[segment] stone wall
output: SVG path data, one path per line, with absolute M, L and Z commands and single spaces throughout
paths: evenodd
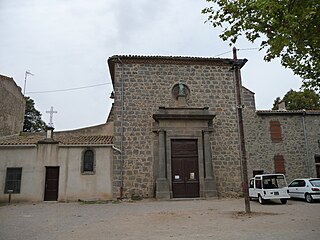
M 287 180 L 290 181 L 295 178 L 310 177 L 316 177 L 316 173 L 314 159 L 315 155 L 319 153 L 318 141 L 320 138 L 320 112 L 317 114 L 305 114 L 301 111 L 255 111 L 251 109 L 246 109 L 245 114 L 245 134 L 248 162 L 248 176 L 253 177 L 253 170 L 264 170 L 265 173 L 274 173 L 274 155 L 281 155 L 284 157 Z M 279 143 L 272 142 L 270 130 L 270 121 L 279 121 L 281 126 L 282 135 L 282 139 Z
M 21 92 L 21 87 L 17 86 L 13 79 L 5 76 L 0 75 L 0 132 L 0 136 L 12 135 L 20 132 L 23 130 L 23 126 L 25 106 L 25 100 Z
M 127 63 L 123 58 L 121 62 L 115 63 L 114 72 L 110 71 L 114 82 L 115 99 L 113 108 L 114 124 L 115 129 L 114 140 L 115 146 L 121 148 L 121 130 L 123 126 L 123 175 L 124 197 L 133 194 L 138 194 L 145 197 L 154 196 L 153 155 L 154 148 L 153 144 L 154 134 L 151 129 L 154 122 L 152 115 L 161 107 L 177 107 L 177 102 L 172 93 L 172 89 L 182 79 L 191 92 L 187 102 L 187 107 L 207 107 L 217 115 L 213 121 L 213 131 L 210 137 L 212 145 L 212 159 L 215 179 L 217 183 L 217 189 L 220 195 L 226 195 L 240 192 L 240 167 L 236 111 L 235 106 L 234 80 L 230 65 L 226 64 L 217 65 L 211 64 L 185 63 L 173 64 L 153 63 Z M 114 195 L 119 197 L 119 188 L 121 184 L 121 156 L 117 153 L 114 157 Z M 122 104 L 122 96 L 124 100 L 123 117 L 121 114 Z

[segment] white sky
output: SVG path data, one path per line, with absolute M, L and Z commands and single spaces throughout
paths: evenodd
M 12 77 L 23 90 L 25 70 L 30 70 L 35 76 L 27 76 L 26 95 L 34 99 L 37 108 L 42 114 L 42 118 L 45 122 L 49 123 L 49 116 L 46 112 L 52 105 L 58 113 L 54 115 L 53 121 L 56 130 L 66 130 L 80 128 L 104 123 L 108 115 L 112 101 L 109 97 L 112 90 L 111 81 L 106 61 L 111 55 L 154 55 L 211 57 L 232 58 L 231 47 L 219 38 L 220 29 L 214 29 L 210 24 L 205 24 L 206 16 L 201 14 L 201 10 L 209 4 L 204 0 L 162 0 L 156 1 L 142 0 L 7 0 L 0 0 L 0 74 Z M 271 109 L 275 98 L 283 97 L 285 93 L 291 89 L 298 90 L 301 85 L 301 79 L 293 75 L 291 71 L 281 66 L 279 59 L 269 63 L 263 61 L 264 53 L 257 50 L 239 50 L 237 58 L 247 58 L 248 62 L 242 70 L 242 77 L 243 85 L 255 93 L 257 109 Z M 89 86 L 98 84 L 106 84 L 101 86 L 65 92 L 45 93 L 30 93 L 35 92 L 75 88 Z M 255 48 L 259 47 L 258 43 L 252 44 L 241 38 L 236 47 L 240 49 Z

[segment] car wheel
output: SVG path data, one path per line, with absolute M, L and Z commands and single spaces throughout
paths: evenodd
M 312 203 L 313 201 L 312 196 L 308 193 L 306 193 L 305 198 L 305 199 L 308 203 Z
M 280 199 L 280 200 L 282 204 L 286 204 L 287 203 L 287 199 Z
M 260 204 L 264 204 L 265 202 L 265 201 L 260 194 L 258 197 L 258 200 Z

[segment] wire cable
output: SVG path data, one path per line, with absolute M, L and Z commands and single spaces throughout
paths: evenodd
M 241 51 L 254 50 L 261 49 L 259 48 L 243 48 L 241 49 L 236 49 L 237 51 Z M 214 56 L 214 57 L 218 57 L 219 56 L 224 55 L 233 51 L 234 50 L 229 50 L 231 51 L 224 52 L 220 54 Z
M 31 94 L 48 93 L 60 92 L 71 91 L 83 89 L 95 87 L 100 86 L 111 84 L 111 82 L 107 82 L 109 83 L 104 83 L 100 84 L 92 85 L 82 87 L 72 88 L 65 89 L 53 90 L 42 91 L 32 92 L 27 92 L 27 94 Z

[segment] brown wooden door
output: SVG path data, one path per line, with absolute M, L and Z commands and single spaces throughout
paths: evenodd
M 44 200 L 45 201 L 57 201 L 58 199 L 58 194 L 59 176 L 59 167 L 46 167 L 45 189 Z
M 172 171 L 172 189 L 174 198 L 188 198 L 199 197 L 199 180 L 198 161 L 197 140 L 171 140 L 171 149 Z

